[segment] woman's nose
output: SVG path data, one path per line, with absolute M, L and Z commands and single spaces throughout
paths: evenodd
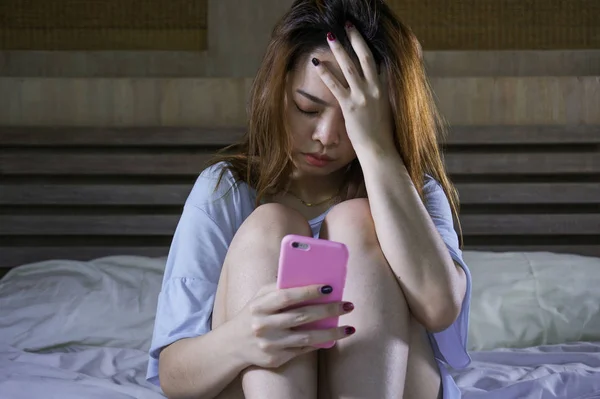
M 343 118 L 330 118 L 327 120 L 322 120 L 322 122 L 317 128 L 313 136 L 313 139 L 321 142 L 324 147 L 328 147 L 338 145 L 340 141 L 341 136 L 345 130 L 345 126 Z

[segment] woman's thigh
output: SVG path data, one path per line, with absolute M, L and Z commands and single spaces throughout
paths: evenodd
M 442 392 L 440 371 L 434 357 L 433 349 L 425 328 L 411 316 L 410 347 L 409 355 L 407 365 L 407 370 L 404 394 L 404 399 L 428 399 L 441 398 Z
M 430 398 L 442 399 L 443 394 L 439 370 L 433 354 L 432 348 L 425 330 L 415 319 L 411 317 L 410 344 L 410 350 L 407 365 L 407 373 L 403 399 L 425 399 Z M 319 399 L 333 399 L 329 393 L 328 387 L 330 378 L 326 368 L 326 350 L 320 350 L 318 360 Z
M 346 243 L 358 261 L 350 262 L 349 266 L 346 298 L 356 303 L 357 309 L 351 316 L 354 322 L 367 324 L 357 326 L 356 340 L 378 339 L 382 342 L 389 341 L 391 345 L 363 345 L 379 352 L 380 359 L 369 354 L 364 354 L 361 358 L 370 360 L 354 367 L 343 367 L 345 371 L 352 370 L 370 373 L 398 373 L 397 379 L 404 379 L 404 384 L 397 384 L 394 375 L 388 375 L 386 383 L 392 386 L 404 387 L 404 398 L 435 399 L 438 395 L 440 384 L 440 375 L 426 331 L 411 314 L 402 290 L 380 248 L 367 200 L 353 200 L 353 202 L 332 210 L 326 219 L 323 233 L 325 238 L 337 239 Z M 319 358 L 319 377 L 323 382 L 338 377 L 326 369 L 327 359 L 331 368 L 331 360 L 350 359 L 355 357 L 333 352 L 333 358 L 323 351 Z M 399 350 L 393 358 L 405 364 L 385 365 L 393 351 L 385 349 L 398 346 L 401 342 L 405 342 L 409 352 Z M 359 348 L 362 345 L 352 345 L 348 339 L 348 345 L 344 349 L 351 351 Z M 327 399 L 327 392 L 322 389 L 319 399 Z M 383 375 L 377 376 L 373 375 L 371 379 L 385 381 Z M 344 316 L 342 322 L 348 324 L 350 316 Z M 360 334 L 366 330 L 367 336 Z
M 242 302 L 246 302 L 257 292 L 259 288 L 250 293 L 242 287 L 252 285 L 246 278 L 249 272 L 257 277 L 259 275 L 267 275 L 266 280 L 275 280 L 277 264 L 269 265 L 256 265 L 250 261 L 243 266 L 237 262 L 247 256 L 249 246 L 265 244 L 279 245 L 280 237 L 290 233 L 306 235 L 310 234 L 310 228 L 307 222 L 298 212 L 277 204 L 262 205 L 247 218 L 239 229 L 231 244 L 221 272 L 214 303 L 212 318 L 212 329 L 216 328 L 224 323 L 238 312 Z M 215 399 L 244 399 L 241 377 L 239 376 Z M 238 268 L 244 268 L 243 273 Z
M 227 291 L 226 288 L 228 284 L 228 268 L 223 267 L 220 278 L 215 299 L 212 316 L 212 329 L 216 328 L 223 324 L 227 321 L 227 300 L 226 295 Z M 214 399 L 244 399 L 244 393 L 243 393 L 241 377 L 239 375 Z

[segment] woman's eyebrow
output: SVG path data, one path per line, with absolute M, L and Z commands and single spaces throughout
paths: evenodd
M 329 103 L 317 97 L 306 92 L 301 89 L 297 89 L 296 92 L 302 95 L 312 101 L 319 104 L 326 106 L 332 106 Z

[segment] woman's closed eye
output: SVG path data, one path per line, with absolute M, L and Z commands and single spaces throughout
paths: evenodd
M 298 104 L 294 102 L 295 105 L 298 111 L 304 115 L 308 116 L 309 117 L 316 117 L 319 113 L 319 111 L 307 110 L 301 108 Z

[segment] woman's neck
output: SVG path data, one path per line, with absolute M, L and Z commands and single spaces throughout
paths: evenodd
M 287 192 L 304 201 L 315 203 L 334 197 L 338 194 L 343 181 L 344 175 L 343 171 L 339 171 L 330 175 L 317 177 L 313 176 L 297 176 L 292 178 L 288 187 Z

